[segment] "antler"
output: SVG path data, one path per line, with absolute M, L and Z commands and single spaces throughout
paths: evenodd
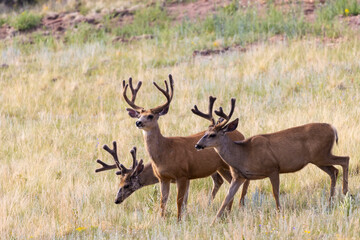
M 216 125 L 217 128 L 221 128 L 226 125 L 231 118 L 233 114 L 235 106 L 235 102 L 236 100 L 237 99 L 233 98 L 231 100 L 231 109 L 229 115 L 226 115 L 223 111 L 222 107 L 219 108 L 219 110 L 215 110 L 215 114 L 219 116 L 220 117 Z
M 206 114 L 198 110 L 197 106 L 195 104 L 193 109 L 190 110 L 195 114 L 208 120 L 212 122 L 212 125 L 215 125 L 215 121 L 212 115 L 213 107 L 214 103 L 216 99 L 215 97 L 210 96 L 209 98 L 209 102 L 208 113 Z
M 138 111 L 143 109 L 145 108 L 135 105 L 135 101 L 137 93 L 140 88 L 142 84 L 142 83 L 140 80 L 137 84 L 136 88 L 134 90 L 132 83 L 132 79 L 130 76 L 129 80 L 129 84 L 128 83 L 127 85 L 125 80 L 123 80 L 123 96 L 125 100 L 134 110 L 138 110 Z M 132 94 L 131 101 L 128 98 L 126 92 L 129 85 L 130 87 L 130 89 Z
M 164 104 L 151 109 L 152 112 L 155 113 L 160 113 L 161 111 L 169 106 L 172 100 L 174 92 L 173 90 L 174 82 L 173 84 L 173 79 L 171 74 L 169 74 L 170 89 L 171 91 L 169 94 L 169 89 L 168 84 L 166 80 L 164 81 L 165 83 L 166 90 L 165 90 L 158 86 L 158 84 L 154 82 L 153 83 L 158 90 L 162 92 L 165 96 L 167 100 L 168 101 Z
M 103 149 L 110 153 L 113 156 L 115 163 L 114 165 L 108 165 L 99 159 L 96 161 L 104 167 L 100 168 L 99 168 L 94 171 L 97 172 L 105 171 L 117 168 L 121 170 L 116 173 L 118 175 L 127 173 L 131 171 L 131 169 L 128 169 L 123 165 L 119 162 L 117 152 L 117 146 L 116 141 L 113 141 L 113 149 L 111 149 L 106 145 L 103 146 Z

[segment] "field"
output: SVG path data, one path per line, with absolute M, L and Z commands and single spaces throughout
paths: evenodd
M 354 0 L 317 3 L 311 20 L 303 12 L 302 5 L 281 6 L 269 3 L 243 8 L 231 1 L 216 7 L 216 14 L 194 21 L 190 19 L 175 20 L 157 3 L 137 11 L 128 21 L 119 26 L 112 20 L 102 17 L 103 28 L 98 29 L 88 23 L 80 23 L 74 32 L 67 28 L 60 36 L 42 34 L 43 27 L 0 40 L 0 160 L 0 238 L 7 239 L 258 239 L 358 239 L 360 235 L 360 134 L 360 26 L 352 23 L 360 9 Z M 332 206 L 328 205 L 330 179 L 322 170 L 310 165 L 296 173 L 280 175 L 280 199 L 283 209 L 277 213 L 269 179 L 251 181 L 245 207 L 239 207 L 239 192 L 235 197 L 234 209 L 227 217 L 210 226 L 229 187 L 225 182 L 212 204 L 208 205 L 209 195 L 212 185 L 210 178 L 191 181 L 188 206 L 182 221 L 177 223 L 175 201 L 176 187 L 172 184 L 166 219 L 160 217 L 160 196 L 158 184 L 140 189 L 119 205 L 114 204 L 119 182 L 114 170 L 95 174 L 96 158 L 112 164 L 112 158 L 101 148 L 116 139 L 121 162 L 128 167 L 131 163 L 130 149 L 137 145 L 139 158 L 149 161 L 143 142 L 142 133 L 125 111 L 127 106 L 122 97 L 122 80 L 131 77 L 136 81 L 144 81 L 136 102 L 149 108 L 164 102 L 164 98 L 152 84 L 152 80 L 161 83 L 171 72 L 175 82 L 175 94 L 168 114 L 158 121 L 164 136 L 186 136 L 206 129 L 209 123 L 189 111 L 195 103 L 202 109 L 207 109 L 208 95 L 217 96 L 216 108 L 223 106 L 227 112 L 231 96 L 237 100 L 234 116 L 240 118 L 239 130 L 247 137 L 262 133 L 268 133 L 312 122 L 326 122 L 336 126 L 339 136 L 339 144 L 334 146 L 333 153 L 337 155 L 350 156 L 349 195 L 342 195 L 342 168 L 337 181 L 336 197 Z M 16 27 L 23 8 L 7 13 L 1 13 L 0 22 Z M 44 11 L 44 4 L 26 7 L 28 14 Z M 136 1 L 124 1 L 123 6 L 134 6 Z M 96 8 L 89 2 L 84 11 Z M 181 6 L 197 1 L 179 1 Z M 101 6 L 109 6 L 109 1 L 103 1 Z M 62 11 L 70 7 L 64 3 Z

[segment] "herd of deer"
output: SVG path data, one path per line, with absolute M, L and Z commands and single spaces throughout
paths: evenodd
M 143 160 L 137 161 L 135 146 L 131 151 L 133 162 L 130 170 L 120 163 L 117 154 L 117 146 L 114 140 L 112 150 L 106 144 L 103 148 L 113 156 L 115 164 L 109 165 L 97 159 L 102 166 L 96 172 L 104 171 L 117 168 L 119 171 L 115 173 L 120 176 L 120 187 L 115 200 L 116 205 L 121 203 L 135 191 L 143 187 L 160 182 L 161 196 L 161 215 L 165 216 L 165 208 L 169 195 L 170 183 L 177 183 L 177 198 L 178 220 L 180 220 L 183 207 L 187 203 L 190 180 L 211 176 L 213 181 L 212 198 L 214 198 L 223 182 L 223 178 L 230 183 L 229 191 L 216 216 L 221 217 L 226 207 L 230 212 L 232 205 L 233 199 L 240 186 L 244 183 L 240 203 L 244 205 L 244 198 L 247 192 L 250 180 L 269 178 L 271 182 L 277 209 L 280 209 L 279 194 L 279 174 L 299 171 L 309 163 L 314 164 L 329 175 L 331 180 L 330 195 L 330 202 L 334 195 L 338 170 L 332 165 L 340 165 L 343 170 L 343 193 L 346 194 L 348 190 L 348 175 L 349 157 L 334 156 L 331 152 L 334 142 L 338 142 L 337 130 L 331 125 L 324 123 L 312 123 L 269 134 L 263 134 L 244 139 L 243 134 L 236 130 L 238 123 L 238 119 L 230 122 L 235 106 L 235 99 L 231 99 L 231 109 L 229 115 L 225 114 L 222 108 L 214 111 L 219 118 L 216 122 L 213 116 L 213 106 L 216 98 L 210 96 L 208 113 L 201 112 L 195 105 L 191 112 L 210 121 L 211 124 L 207 130 L 187 137 L 166 137 L 162 135 L 158 123 L 158 119 L 167 113 L 174 94 L 174 83 L 171 75 L 169 75 L 169 84 L 165 80 L 165 90 L 154 82 L 155 87 L 166 97 L 166 103 L 148 110 L 135 104 L 136 95 L 142 85 L 140 81 L 134 89 L 131 77 L 128 84 L 123 80 L 123 97 L 130 107 L 126 109 L 130 117 L 137 119 L 136 127 L 143 130 L 145 146 L 151 161 L 144 165 Z M 128 86 L 132 94 L 131 101 L 127 96 Z

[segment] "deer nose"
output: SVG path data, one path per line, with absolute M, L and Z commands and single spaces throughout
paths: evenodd
M 120 204 L 122 201 L 120 199 L 116 199 L 115 202 L 115 204 Z
M 142 122 L 140 121 L 136 121 L 136 126 L 138 127 L 142 126 Z
M 204 149 L 204 147 L 198 144 L 196 144 L 195 147 L 198 151 L 199 150 Z

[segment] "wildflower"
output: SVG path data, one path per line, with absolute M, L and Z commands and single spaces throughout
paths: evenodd
M 42 11 L 45 12 L 49 10 L 47 9 L 49 9 L 47 5 L 44 4 L 42 7 Z
M 300 85 L 300 82 L 295 83 L 298 85 Z
M 219 46 L 219 42 L 218 41 L 214 41 L 213 44 L 214 47 L 218 47 Z
M 121 54 L 120 50 L 119 52 L 118 50 L 116 53 L 116 57 L 117 55 L 119 57 Z
M 81 232 L 87 228 L 85 227 L 80 227 L 76 228 L 76 231 Z
M 311 232 L 306 230 L 304 232 L 308 234 Z
M 349 13 L 349 9 L 345 9 L 344 11 L 346 16 L 348 16 Z
M 194 45 L 195 45 L 194 41 L 192 41 L 191 44 Z

